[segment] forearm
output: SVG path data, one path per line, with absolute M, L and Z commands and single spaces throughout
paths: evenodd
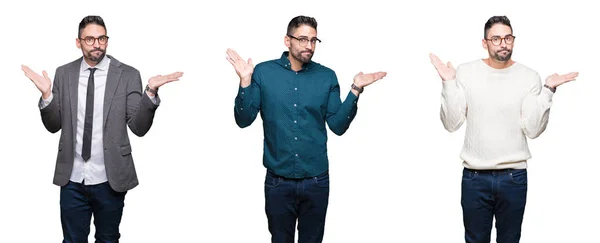
M 529 95 L 523 100 L 521 116 L 521 121 L 522 129 L 526 136 L 533 139 L 539 137 L 545 130 L 547 126 L 549 118 L 550 110 L 552 104 L 552 100 L 553 92 L 546 88 L 542 88 L 541 92 L 537 95 L 531 94 Z
M 252 124 L 256 117 L 258 113 L 260 104 L 260 90 L 254 85 L 243 85 L 242 83 L 238 89 L 238 93 L 235 99 L 234 111 L 234 115 L 236 123 L 240 128 L 244 128 Z
M 60 130 L 62 126 L 61 122 L 60 103 L 58 88 L 55 86 L 53 89 L 51 94 L 45 98 L 43 94 L 39 101 L 39 105 L 41 117 L 43 123 L 45 127 L 49 132 L 54 133 Z
M 463 89 L 458 85 L 456 78 L 452 80 L 443 81 L 440 114 L 440 118 L 442 122 L 445 129 L 451 132 L 458 130 L 462 125 L 466 118 L 466 106 L 467 108 L 466 100 Z
M 359 97 L 351 90 L 348 94 L 346 98 L 343 103 L 336 107 L 331 108 L 331 112 L 328 116 L 327 121 L 330 129 L 337 135 L 342 135 L 346 132 L 357 113 L 358 107 L 357 105 Z M 340 95 L 337 93 L 333 95 Z

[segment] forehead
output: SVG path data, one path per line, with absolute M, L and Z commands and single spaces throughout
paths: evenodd
M 315 37 L 316 37 L 317 33 L 317 32 L 315 29 L 308 25 L 300 25 L 299 27 L 294 30 L 293 35 L 298 37 L 299 36 L 305 36 L 310 38 Z
M 95 24 L 88 24 L 82 31 L 82 37 L 91 36 L 97 37 L 102 35 L 106 35 L 106 31 L 105 28 L 99 25 Z
M 512 34 L 511 28 L 508 26 L 503 24 L 497 23 L 499 24 L 494 24 L 488 31 L 488 37 L 497 36 L 499 36 L 504 37 L 504 36 Z

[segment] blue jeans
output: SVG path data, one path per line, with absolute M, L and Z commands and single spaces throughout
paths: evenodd
M 461 202 L 463 210 L 463 219 L 465 230 L 465 239 L 467 243 L 489 243 L 492 227 L 494 215 L 496 219 L 497 243 L 518 243 L 521 236 L 521 229 L 526 202 L 527 188 L 527 169 L 481 170 L 473 170 L 465 168 L 463 171 L 462 182 L 462 191 Z
M 90 221 L 93 213 L 96 233 L 95 234 L 96 243 L 118 243 L 120 238 L 119 225 L 121 220 L 124 204 L 124 200 L 126 192 L 117 192 L 113 190 L 107 182 L 96 185 L 87 185 L 70 181 L 67 185 L 61 187 L 60 196 L 61 220 L 64 238 L 62 243 L 87 243 L 90 230 Z
M 329 195 L 329 175 L 327 171 L 322 174 L 314 177 L 299 179 L 289 179 L 278 176 L 267 170 L 265 181 L 265 208 L 268 221 L 268 227 L 271 234 L 271 243 L 294 243 L 296 220 L 298 223 L 298 243 L 319 243 L 323 240 L 325 221 Z

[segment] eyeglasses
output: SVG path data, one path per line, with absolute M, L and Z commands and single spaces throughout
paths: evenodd
M 493 45 L 497 46 L 500 45 L 503 40 L 504 40 L 505 44 L 509 45 L 513 43 L 516 37 L 511 35 L 507 35 L 509 36 L 501 37 L 497 36 L 493 36 L 492 38 L 485 40 L 491 41 Z
M 292 35 L 286 35 L 289 37 L 295 39 L 299 41 L 300 45 L 305 46 L 309 43 L 310 41 L 311 45 L 315 45 L 317 42 L 317 40 L 320 44 L 321 40 L 315 37 L 311 39 L 304 37 L 299 38 Z
M 97 37 L 88 36 L 84 38 L 79 38 L 80 40 L 84 40 L 86 44 L 86 45 L 90 46 L 94 45 L 94 44 L 96 41 L 97 40 L 100 45 L 102 45 L 106 44 L 109 38 L 108 36 L 104 35 Z

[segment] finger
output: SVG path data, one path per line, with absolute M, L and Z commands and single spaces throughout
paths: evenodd
M 454 69 L 454 68 L 451 62 L 448 62 L 447 66 L 452 69 Z
M 250 57 L 248 60 L 248 64 L 253 65 L 252 60 Z
M 234 50 L 230 49 L 227 50 L 228 57 L 232 59 L 234 61 L 236 61 L 238 56 L 236 52 Z
M 47 72 L 44 70 L 43 73 L 44 78 L 48 79 L 49 80 L 50 79 Z

